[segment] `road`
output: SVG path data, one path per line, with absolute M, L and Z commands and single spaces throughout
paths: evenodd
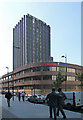
M 5 98 L 3 94 L 2 101 L 2 118 L 33 118 L 38 119 L 42 118 L 46 120 L 47 119 L 49 119 L 49 110 L 48 106 L 43 105 L 41 104 L 37 104 L 31 103 L 27 101 L 23 101 L 25 102 L 21 101 L 19 102 L 17 97 L 16 96 L 14 102 L 11 98 L 11 106 L 12 107 L 8 108 L 6 99 Z M 69 110 L 64 110 L 68 119 L 69 120 L 69 119 L 72 120 L 72 118 L 76 120 L 82 120 L 83 114 L 77 112 L 67 111 Z M 59 117 L 56 117 L 61 120 L 62 116 L 61 113 Z M 1 108 L 1 104 L 0 106 Z

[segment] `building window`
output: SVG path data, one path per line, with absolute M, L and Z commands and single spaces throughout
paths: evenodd
M 20 73 L 16 73 L 16 76 L 20 75 L 18 74 Z
M 50 75 L 45 75 L 47 76 L 43 76 L 43 80 L 51 80 L 52 78 L 52 76 Z
M 28 77 L 23 80 L 25 81 L 30 81 L 31 79 L 31 77 Z
M 40 71 L 41 71 L 41 67 L 34 67 L 33 70 L 33 72 Z
M 52 76 L 52 80 L 56 80 L 56 76 Z
M 52 71 L 52 68 L 49 66 L 43 66 L 43 71 Z
M 35 18 L 33 18 L 33 25 L 35 22 Z
M 56 71 L 56 67 L 54 66 L 55 67 L 49 66 L 43 66 L 43 71 Z
M 34 75 L 33 80 L 41 80 L 41 76 L 35 76 Z
M 52 71 L 56 71 L 56 67 L 52 67 L 51 70 Z
M 75 69 L 69 68 L 67 68 L 67 72 L 70 72 L 75 73 Z
M 60 71 L 66 72 L 66 68 L 64 67 L 60 67 L 59 70 Z
M 67 80 L 70 81 L 75 81 L 75 77 L 69 76 L 67 76 Z
M 23 72 L 26 73 L 31 72 L 31 67 L 30 69 L 27 69 Z

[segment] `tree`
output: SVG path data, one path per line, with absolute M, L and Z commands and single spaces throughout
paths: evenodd
M 65 77 L 61 75 L 61 74 L 60 70 L 56 78 L 56 80 L 54 83 L 53 81 L 53 87 L 57 87 L 56 88 L 60 87 L 61 84 L 64 80 L 65 82 Z
M 81 85 L 83 85 L 83 73 L 80 74 L 79 72 L 78 74 L 75 75 L 77 75 L 77 79 L 81 82 Z

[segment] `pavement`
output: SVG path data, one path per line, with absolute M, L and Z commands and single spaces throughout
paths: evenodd
M 25 120 L 23 119 L 30 120 L 28 119 L 33 120 L 45 120 L 43 119 L 47 120 L 51 120 L 49 118 L 49 107 L 45 105 L 39 104 L 29 103 L 31 102 L 25 101 L 23 102 L 22 100 L 19 102 L 17 97 L 14 97 L 14 102 L 11 98 L 11 106 L 9 107 L 7 106 L 7 102 L 5 96 L 4 98 L 4 94 L 1 99 L 1 95 L 0 98 L 1 100 L 0 101 L 2 101 L 0 105 L 0 111 L 1 115 L 0 113 L 0 118 L 2 117 L 3 119 L 1 120 L 11 120 L 9 119 L 13 120 L 16 119 L 14 120 L 18 119 L 21 120 L 21 119 Z M 67 119 L 65 120 L 83 120 L 83 114 L 77 112 L 73 112 L 68 110 L 64 110 L 67 117 Z M 62 114 L 61 113 L 59 117 L 56 118 L 59 120 L 63 119 L 62 118 Z

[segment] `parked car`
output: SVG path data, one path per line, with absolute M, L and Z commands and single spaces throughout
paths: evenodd
M 29 95 L 26 94 L 25 96 L 25 100 L 28 101 L 28 99 L 33 95 L 27 94 Z
M 1 91 L 1 94 L 6 94 L 8 92 L 4 91 Z
M 28 100 L 29 102 L 40 103 L 45 103 L 45 96 L 44 95 L 36 94 L 34 95 L 29 97 Z

